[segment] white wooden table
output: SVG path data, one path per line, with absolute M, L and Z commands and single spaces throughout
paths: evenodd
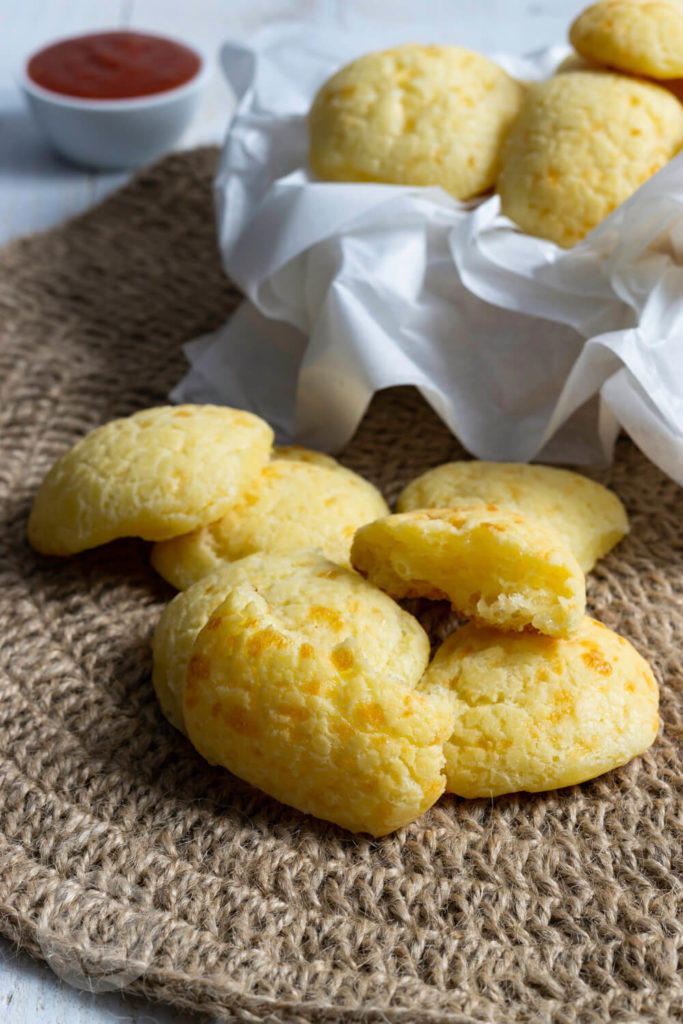
M 184 148 L 222 140 L 233 103 L 214 61 L 220 40 L 245 36 L 267 22 L 285 19 L 353 28 L 359 14 L 394 27 L 398 22 L 413 28 L 416 41 L 449 41 L 483 52 L 504 51 L 521 54 L 553 43 L 565 43 L 569 22 L 588 0 L 0 0 L 0 207 L 0 245 L 18 235 L 39 231 L 82 211 L 125 182 L 127 175 L 119 173 L 92 173 L 72 167 L 50 152 L 27 115 L 13 75 L 23 56 L 57 37 L 122 26 L 164 32 L 188 40 L 214 55 L 213 73 L 200 113 L 180 144 Z M 7 940 L 0 938 L 0 1023 L 5 1024 L 103 1024 L 115 1021 L 143 1024 L 180 1024 L 191 1019 L 185 1014 L 116 993 L 94 995 L 73 989 L 55 977 L 47 966 L 15 951 Z M 425 25 L 435 26 L 431 40 L 425 35 Z

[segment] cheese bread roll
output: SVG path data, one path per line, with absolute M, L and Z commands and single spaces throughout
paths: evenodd
M 673 78 L 683 75 L 683 2 L 679 0 L 601 0 L 580 13 L 570 28 L 570 41 L 580 55 L 589 60 L 627 72 L 659 79 Z
M 216 520 L 236 501 L 252 478 L 258 475 L 269 459 L 273 433 L 265 421 L 247 412 L 222 407 L 188 405 L 150 408 L 95 429 L 57 460 L 44 479 L 35 498 L 28 525 L 28 540 L 38 552 L 53 555 L 68 555 L 123 537 L 134 536 L 149 540 L 159 540 L 175 536 Z
M 433 468 L 411 482 L 399 496 L 397 507 L 399 512 L 422 508 L 443 508 L 478 503 L 491 504 L 503 509 L 510 509 L 555 530 L 574 555 L 584 572 L 588 572 L 629 530 L 625 508 L 615 493 L 578 473 L 554 467 L 513 463 L 498 463 L 473 460 L 447 463 Z
M 450 46 L 426 46 L 413 44 L 362 56 L 336 73 L 319 90 L 309 115 L 310 163 L 313 172 L 321 178 L 337 181 L 365 181 L 426 186 L 439 185 L 458 199 L 466 199 L 492 188 L 499 170 L 501 145 L 520 104 L 525 88 L 489 59 L 478 54 Z
M 287 804 L 351 830 L 382 836 L 422 814 L 444 792 L 444 743 L 454 727 L 448 698 L 417 694 L 414 688 L 427 666 L 429 642 L 418 621 L 356 574 L 312 553 L 294 556 L 253 555 L 232 566 L 237 579 L 226 600 L 216 609 L 194 643 L 184 690 L 184 718 L 189 738 L 202 755 Z
M 388 507 L 378 490 L 367 481 L 328 457 L 294 448 L 277 451 L 273 459 L 250 484 L 233 506 L 217 521 L 193 532 L 156 545 L 152 553 L 152 564 L 161 575 L 179 589 L 185 589 L 222 564 L 262 551 L 283 553 L 301 548 L 318 548 L 333 561 L 348 565 L 351 544 L 356 528 L 389 512 Z
M 668 90 L 656 84 L 604 71 L 578 71 L 559 75 L 530 87 L 519 116 L 506 139 L 498 183 L 502 212 L 530 234 L 549 239 L 567 248 L 579 241 L 677 153 L 683 143 L 683 106 Z
M 351 564 L 369 580 L 395 598 L 420 597 L 449 601 L 459 617 L 470 618 L 512 631 L 532 627 L 550 635 L 565 635 L 578 627 L 585 608 L 585 579 L 577 561 L 554 532 L 511 511 L 502 511 L 494 506 L 474 505 L 451 509 L 426 509 L 391 515 L 361 528 L 354 537 Z
M 449 637 L 436 654 L 419 687 L 422 692 L 449 695 L 455 713 L 456 727 L 445 748 L 447 763 L 447 790 L 467 798 L 488 797 L 519 791 L 541 791 L 583 782 L 626 763 L 652 745 L 658 729 L 658 689 L 650 666 L 623 637 L 585 616 L 578 631 L 570 638 L 556 639 L 536 634 L 505 633 L 468 624 Z

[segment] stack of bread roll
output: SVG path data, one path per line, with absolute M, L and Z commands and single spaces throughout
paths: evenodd
M 327 456 L 300 449 L 272 449 L 273 431 L 262 419 L 245 412 L 210 405 L 151 408 L 97 428 L 57 460 L 38 490 L 27 528 L 32 546 L 44 555 L 69 555 L 127 535 L 153 541 L 152 564 L 181 591 L 163 612 L 153 640 L 153 684 L 165 715 L 205 757 L 288 804 L 352 830 L 384 835 L 416 818 L 446 791 L 465 797 L 488 797 L 519 790 L 539 791 L 584 781 L 627 762 L 653 743 L 658 727 L 658 691 L 651 669 L 628 641 L 585 615 L 585 574 L 628 530 L 626 514 L 616 495 L 579 474 L 549 467 L 473 462 L 450 463 L 432 470 L 407 486 L 393 515 L 375 486 Z M 462 622 L 430 658 L 430 640 L 406 598 L 452 607 Z
M 528 233 L 552 240 L 564 248 L 574 245 L 677 153 L 683 145 L 683 0 L 600 0 L 577 17 L 569 32 L 575 52 L 549 80 L 524 86 L 481 55 L 450 46 L 409 45 L 364 56 L 341 69 L 321 87 L 309 114 L 310 169 L 322 179 L 440 186 L 458 199 L 468 200 L 495 188 L 500 192 L 502 211 Z

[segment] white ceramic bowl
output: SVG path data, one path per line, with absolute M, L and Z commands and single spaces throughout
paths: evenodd
M 62 94 L 43 88 L 29 78 L 27 68 L 33 54 L 27 58 L 19 75 L 19 83 L 35 120 L 55 149 L 72 161 L 92 167 L 112 169 L 131 168 L 153 160 L 171 148 L 188 126 L 197 108 L 208 74 L 207 59 L 194 47 L 190 47 L 200 60 L 200 66 L 193 78 L 179 87 L 162 92 L 136 98 L 112 99 L 83 99 Z

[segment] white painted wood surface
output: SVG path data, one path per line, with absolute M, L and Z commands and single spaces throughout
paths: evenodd
M 0 197 L 0 245 L 18 235 L 42 230 L 84 210 L 126 181 L 125 173 L 89 173 L 68 165 L 48 149 L 26 113 L 14 76 L 22 57 L 54 38 L 94 30 L 125 26 L 168 33 L 185 39 L 214 55 L 214 71 L 199 114 L 181 142 L 182 148 L 221 140 L 231 112 L 231 97 L 220 76 L 215 59 L 221 39 L 243 37 L 268 21 L 298 19 L 310 24 L 324 22 L 352 30 L 359 14 L 394 27 L 398 23 L 415 28 L 415 38 L 424 39 L 426 23 L 444 28 L 433 36 L 439 42 L 445 34 L 460 45 L 485 52 L 524 53 L 546 45 L 565 42 L 569 21 L 587 4 L 581 0 L 0 0 Z M 15 951 L 8 941 L 0 937 L 0 1024 L 109 1024 L 114 1021 L 135 1024 L 180 1024 L 191 1019 L 185 1014 L 117 993 L 92 995 L 72 988 L 54 976 L 47 966 Z

